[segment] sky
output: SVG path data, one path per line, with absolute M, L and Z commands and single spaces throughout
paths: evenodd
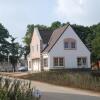
M 42 24 L 47 25 L 49 26 L 52 22 L 57 21 L 57 20 L 65 23 L 67 22 L 83 25 L 88 25 L 88 26 L 99 23 L 100 21 L 100 0 L 0 0 L 0 23 L 1 23 L 8 29 L 9 33 L 13 35 L 13 36 L 17 38 L 17 42 L 23 43 L 22 42 L 22 38 L 24 37 L 27 27 L 28 24 Z

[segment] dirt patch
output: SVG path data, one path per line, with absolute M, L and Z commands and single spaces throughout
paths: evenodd
M 1 72 L 0 74 L 5 76 L 16 77 L 16 78 L 19 77 L 26 76 L 30 73 L 26 72 Z

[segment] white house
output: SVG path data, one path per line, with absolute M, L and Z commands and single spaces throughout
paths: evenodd
M 78 36 L 73 29 L 70 24 L 68 24 L 55 30 L 53 32 L 48 30 L 39 30 L 38 28 L 34 28 L 34 31 L 32 39 L 30 46 L 30 53 L 27 58 L 28 60 L 28 70 L 33 71 L 49 70 L 52 69 L 64 69 L 81 68 L 90 68 L 90 51 L 88 49 Z

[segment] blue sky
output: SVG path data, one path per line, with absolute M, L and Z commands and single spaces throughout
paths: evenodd
M 90 25 L 95 24 L 99 22 L 100 22 L 100 0 L 0 0 L 0 21 L 9 31 L 9 33 L 16 37 L 18 42 L 21 42 L 22 38 L 25 34 L 27 25 L 30 24 L 40 24 L 49 25 L 54 21 L 58 20 L 62 22 L 68 22 L 85 25 Z

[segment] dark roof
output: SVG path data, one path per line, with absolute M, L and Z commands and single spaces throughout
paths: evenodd
M 45 29 L 40 30 L 42 29 L 39 29 L 39 32 L 44 44 L 46 43 L 47 44 L 51 36 L 53 31 L 46 29 L 44 30 Z
M 59 39 L 64 32 L 67 28 L 69 25 L 68 23 L 67 25 L 66 25 L 55 30 L 54 31 L 51 36 L 47 46 L 43 51 L 44 52 L 49 52 Z

